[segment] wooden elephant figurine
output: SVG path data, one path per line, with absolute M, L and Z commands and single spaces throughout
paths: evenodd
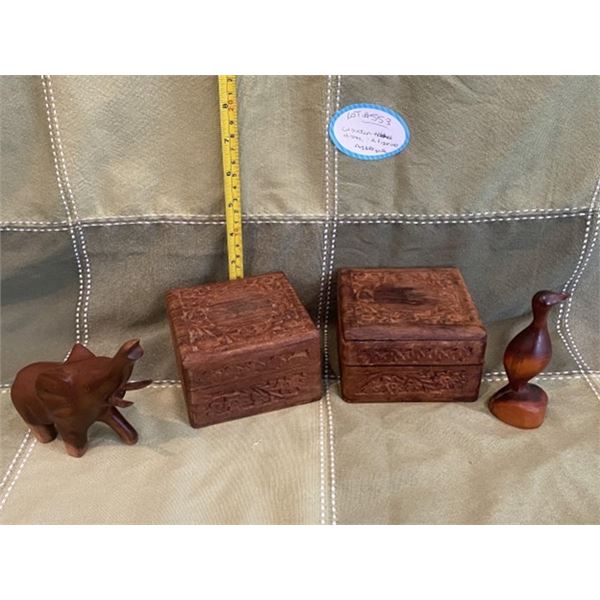
M 64 363 L 52 362 L 39 362 L 28 365 L 18 372 L 11 388 L 11 396 L 14 406 L 40 443 L 48 443 L 56 438 L 57 433 L 61 435 L 68 454 L 74 457 L 81 457 L 87 451 L 87 431 L 94 422 L 101 421 L 110 426 L 126 444 L 136 444 L 138 437 L 136 431 L 116 408 L 128 406 L 134 403 L 124 400 L 125 391 L 140 389 L 150 384 L 151 380 L 128 382 L 135 363 L 144 353 L 139 341 L 135 339 L 124 343 L 112 358 L 97 356 L 81 344 L 75 344 Z

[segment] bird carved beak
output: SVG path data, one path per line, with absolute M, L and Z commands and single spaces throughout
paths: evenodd
M 547 306 L 553 306 L 565 300 L 570 297 L 570 294 L 565 292 L 557 292 L 548 295 L 546 299 Z

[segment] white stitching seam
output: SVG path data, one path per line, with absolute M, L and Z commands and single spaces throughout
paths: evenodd
M 33 450 L 36 445 L 37 440 L 34 438 L 30 444 L 28 450 L 23 459 L 11 483 L 7 489 L 0 503 L 0 512 L 1 512 L 11 492 L 20 476 L 27 461 Z
M 576 344 L 570 329 L 569 320 L 572 304 L 574 300 L 574 295 L 580 280 L 591 258 L 597 239 L 600 227 L 600 219 L 596 214 L 596 223 L 592 237 L 586 252 L 586 242 L 590 239 L 589 235 L 594 216 L 594 207 L 597 200 L 600 189 L 600 177 L 599 177 L 590 203 L 589 212 L 589 216 L 586 222 L 586 229 L 582 246 L 582 250 L 574 271 L 571 277 L 563 289 L 570 291 L 571 295 L 565 305 L 560 305 L 559 316 L 557 323 L 557 328 L 562 339 L 574 360 L 598 399 L 600 400 L 600 393 L 592 381 L 585 374 L 589 367 L 580 352 Z M 565 332 L 570 345 L 567 344 L 562 330 Z
M 495 217 L 519 217 L 539 213 L 561 217 L 568 217 L 570 213 L 580 213 L 587 214 L 589 206 L 581 207 L 541 208 L 520 209 L 501 211 L 489 211 L 466 213 L 438 213 L 434 214 L 418 213 L 339 213 L 340 219 L 356 220 L 369 219 L 380 219 L 432 220 L 477 219 Z M 82 218 L 78 221 L 83 227 L 112 222 L 152 222 L 156 220 L 193 222 L 216 221 L 223 225 L 224 217 L 220 214 L 206 214 L 149 213 L 138 215 L 120 215 L 101 217 Z M 324 222 L 328 219 L 328 214 L 311 213 L 307 214 L 272 213 L 262 214 L 244 214 L 242 219 L 264 223 L 292 220 Z M 24 220 L 11 220 L 3 222 L 3 226 L 63 226 L 68 224 L 66 220 L 48 221 Z
M 576 289 L 593 253 L 600 228 L 600 218 L 594 214 L 594 207 L 600 191 L 600 176 L 596 184 L 588 210 L 588 216 L 580 255 L 571 276 L 564 286 L 562 291 L 569 291 L 571 295 L 565 304 L 560 306 L 557 322 L 557 330 L 569 353 L 577 365 L 581 373 L 596 396 L 600 401 L 600 393 L 591 379 L 587 377 L 586 372 L 590 370 L 577 346 L 569 324 L 570 313 Z M 595 216 L 596 222 L 591 238 L 590 236 Z
M 50 99 L 46 79 L 43 75 L 41 79 L 44 93 L 44 100 L 47 118 L 50 137 L 51 150 L 53 158 L 54 166 L 60 197 L 66 213 L 68 226 L 67 226 L 71 239 L 78 272 L 78 277 L 79 285 L 75 314 L 76 342 L 81 342 L 81 308 L 84 296 L 85 278 L 76 235 L 70 207 L 65 194 L 57 151 L 57 144 L 54 131 L 54 126 L 50 110 Z
M 539 375 L 548 376 L 552 376 L 557 375 L 561 376 L 576 375 L 574 374 L 581 375 L 581 370 L 564 370 L 562 371 L 544 371 Z M 486 376 L 502 376 L 506 379 L 506 375 L 504 371 L 490 371 L 483 374 Z M 600 371 L 589 370 L 585 371 L 589 374 L 600 374 Z
M 69 227 L 51 228 L 45 227 L 29 228 L 19 227 L 15 227 L 8 225 L 0 225 L 0 231 L 7 232 L 25 232 L 40 233 L 59 232 L 63 232 L 70 231 Z
M 320 524 L 322 525 L 326 524 L 326 509 L 325 468 L 325 454 L 324 417 L 323 398 L 320 398 L 318 405 L 319 427 L 319 459 L 320 481 Z
M 548 207 L 540 207 L 524 209 L 520 209 L 493 211 L 488 211 L 465 213 L 348 213 L 341 214 L 342 217 L 374 217 L 378 218 L 382 217 L 415 219 L 464 218 L 470 218 L 491 217 L 507 215 L 509 216 L 516 215 L 525 215 L 537 213 L 557 214 L 571 212 L 587 211 L 588 206 L 581 207 L 558 207 L 554 208 Z
M 327 391 L 327 380 L 324 379 L 324 395 L 319 402 L 319 442 L 320 464 L 320 524 L 326 524 L 326 497 L 325 450 L 325 429 L 324 408 Z M 329 143 L 328 136 L 328 126 L 330 117 L 332 80 L 331 75 L 327 76 L 326 101 L 324 131 L 324 137 L 325 203 L 325 211 L 328 216 L 330 209 Z M 327 261 L 329 242 L 329 221 L 325 219 L 323 230 L 323 251 L 321 264 L 320 283 L 317 316 L 317 325 L 322 334 L 323 341 L 323 305 L 326 276 Z
M 542 381 L 567 380 L 572 380 L 585 379 L 587 375 L 580 373 L 575 374 L 553 375 L 547 375 L 542 372 L 531 381 L 542 380 Z M 486 382 L 494 382 L 501 381 L 506 382 L 506 376 L 492 376 L 488 374 L 483 374 L 482 380 Z M 600 377 L 600 371 L 591 371 L 587 373 L 593 377 Z
M 338 217 L 339 199 L 338 176 L 339 172 L 338 163 L 338 152 L 334 148 L 333 152 L 334 160 L 334 175 L 332 225 L 327 274 L 326 296 L 323 327 L 324 351 L 325 381 L 326 386 L 325 399 L 327 411 L 327 416 L 329 451 L 329 461 L 331 525 L 337 524 L 336 500 L 335 453 L 334 426 L 329 381 L 329 318 L 333 278 Z M 339 110 L 341 87 L 341 76 L 338 74 L 337 78 L 335 111 Z
M 16 453 L 8 467 L 8 468 L 0 484 L 0 489 L 3 488 L 11 473 L 19 457 L 31 435 L 31 431 L 29 429 L 25 435 Z
M 508 215 L 499 215 L 491 217 L 465 218 L 467 216 L 455 215 L 460 218 L 441 217 L 435 220 L 418 218 L 418 217 L 405 218 L 382 215 L 375 215 L 371 217 L 339 214 L 337 222 L 343 224 L 401 224 L 424 225 L 453 224 L 465 224 L 556 219 L 563 218 L 571 218 L 589 215 L 589 210 L 579 209 L 575 212 L 546 214 L 530 216 Z M 122 219 L 106 218 L 78 221 L 77 225 L 82 228 L 133 225 L 171 224 L 175 225 L 221 225 L 225 223 L 224 219 L 208 220 L 201 218 L 178 218 L 165 215 L 149 218 L 150 214 L 130 219 L 126 218 Z M 0 223 L 0 230 L 27 232 L 68 231 L 68 226 L 63 222 L 8 221 Z M 258 225 L 265 224 L 329 224 L 329 219 L 323 216 L 300 219 L 296 216 L 291 216 L 279 219 L 262 217 L 244 217 L 244 222 Z
M 460 224 L 490 223 L 499 222 L 508 222 L 567 218 L 581 216 L 585 216 L 586 212 L 572 213 L 560 215 L 515 216 L 513 217 L 494 217 L 474 219 L 441 219 L 437 220 L 397 219 L 387 218 L 375 219 L 357 218 L 353 219 L 341 218 L 337 222 L 344 224 L 406 224 L 417 225 Z
M 83 260 L 84 273 L 84 295 L 82 321 L 83 339 L 83 344 L 87 344 L 89 339 L 89 329 L 88 318 L 89 306 L 92 282 L 91 277 L 91 267 L 84 234 L 79 221 L 77 206 L 70 183 L 62 143 L 51 79 L 51 76 L 45 76 L 47 87 L 47 96 L 50 101 L 55 140 L 58 150 L 64 183 L 66 186 L 68 199 L 70 203 L 76 232 L 80 245 L 81 252 Z

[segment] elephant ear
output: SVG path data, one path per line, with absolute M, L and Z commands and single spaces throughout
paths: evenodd
M 35 386 L 36 392 L 51 416 L 60 418 L 69 417 L 75 412 L 75 407 L 73 402 L 72 383 L 67 379 L 67 375 L 57 368 L 56 370 L 40 374 L 36 380 Z
M 76 343 L 73 347 L 64 363 L 71 363 L 96 357 L 93 353 L 84 346 L 82 344 Z

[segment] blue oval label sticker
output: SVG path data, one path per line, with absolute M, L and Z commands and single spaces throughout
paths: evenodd
M 329 125 L 329 134 L 334 145 L 343 153 L 354 158 L 365 160 L 378 160 L 388 158 L 400 153 L 408 146 L 410 139 L 410 130 L 404 118 L 394 110 L 380 105 L 362 103 L 349 105 L 336 112 L 331 119 Z

